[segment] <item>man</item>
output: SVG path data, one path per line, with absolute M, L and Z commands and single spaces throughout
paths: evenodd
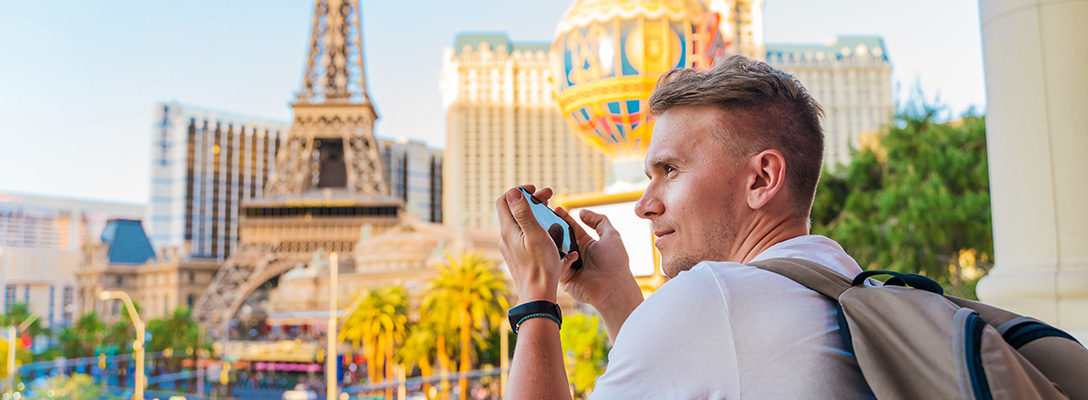
M 674 70 L 661 77 L 649 103 L 657 120 L 644 165 L 649 182 L 634 211 L 651 222 L 664 273 L 671 279 L 644 301 L 629 268 L 619 234 L 604 216 L 585 210 L 578 216 L 601 236 L 595 241 L 579 228 L 576 234 L 581 251 L 559 259 L 554 242 L 533 217 L 526 200 L 514 188 L 496 201 L 502 231 L 501 248 L 522 302 L 555 302 L 559 283 L 574 297 L 598 310 L 614 343 L 605 374 L 599 377 L 592 398 L 611 399 L 738 398 L 771 399 L 872 397 L 840 334 L 833 302 L 787 278 L 743 263 L 790 256 L 811 261 L 851 278 L 862 270 L 831 238 L 808 235 L 809 215 L 822 162 L 823 138 L 819 120 L 823 112 L 796 79 L 761 62 L 734 55 L 706 71 Z M 510 398 L 570 398 L 563 366 L 558 324 L 548 318 L 521 319 L 506 395 Z M 552 197 L 551 189 L 524 186 L 542 200 Z M 575 271 L 568 267 L 580 256 L 584 267 Z M 558 214 L 577 227 L 564 209 L 556 208 Z

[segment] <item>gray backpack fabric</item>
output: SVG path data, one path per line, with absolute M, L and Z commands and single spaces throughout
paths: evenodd
M 839 308 L 839 322 L 847 347 L 855 356 L 866 381 L 878 399 L 1088 399 L 1088 350 L 1067 333 L 1037 320 L 980 303 L 945 295 L 940 285 L 924 276 L 884 271 L 866 271 L 851 280 L 823 266 L 801 259 L 779 258 L 749 264 L 785 276 L 836 301 Z M 882 286 L 869 276 L 892 275 Z

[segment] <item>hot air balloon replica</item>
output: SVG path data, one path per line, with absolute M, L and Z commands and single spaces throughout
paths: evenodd
M 610 220 L 623 234 L 631 261 L 632 271 L 647 294 L 664 282 L 648 221 L 637 219 L 633 211 L 634 203 L 641 197 L 646 181 L 643 171 L 643 160 L 652 134 L 654 119 L 649 114 L 648 100 L 660 74 L 676 68 L 708 68 L 715 58 L 727 54 L 730 48 L 718 30 L 719 15 L 710 11 L 700 0 L 576 0 L 559 24 L 552 47 L 552 81 L 558 104 L 574 133 L 611 159 L 612 168 L 608 185 L 603 192 L 560 196 L 556 201 L 573 212 L 585 207 L 608 215 Z

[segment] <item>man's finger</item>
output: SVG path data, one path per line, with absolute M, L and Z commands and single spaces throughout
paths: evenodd
M 571 265 L 580 257 L 577 251 L 568 253 L 568 254 L 561 259 L 562 271 L 566 271 L 571 269 Z M 565 273 L 560 275 L 566 275 Z
M 605 215 L 596 213 L 587 209 L 583 209 L 580 213 L 579 218 L 589 226 L 596 231 L 599 236 L 603 237 L 607 234 L 613 234 L 617 233 L 615 229 Z
M 505 197 L 511 214 L 522 232 L 529 234 L 547 234 L 536 220 L 530 207 L 528 200 L 520 190 L 515 188 L 507 192 Z
M 535 192 L 530 191 L 534 197 L 541 201 L 542 203 L 547 204 L 554 193 L 550 187 L 545 187 Z
M 497 199 L 495 204 L 497 213 L 499 218 L 501 232 L 520 232 L 521 228 L 516 221 L 513 216 L 506 198 L 506 194 L 505 194 Z M 512 189 L 516 191 L 518 189 Z
M 584 229 L 581 224 L 577 223 L 565 208 L 561 207 L 555 207 L 555 212 L 574 229 L 575 240 L 579 245 L 580 248 L 584 248 L 583 246 L 587 245 L 593 239 Z

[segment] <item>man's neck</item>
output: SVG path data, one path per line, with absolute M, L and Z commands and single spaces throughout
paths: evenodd
M 728 261 L 742 263 L 747 263 L 769 248 L 780 242 L 809 234 L 805 218 L 789 217 L 770 218 L 766 215 L 757 215 L 739 232 L 738 239 L 730 252 Z

